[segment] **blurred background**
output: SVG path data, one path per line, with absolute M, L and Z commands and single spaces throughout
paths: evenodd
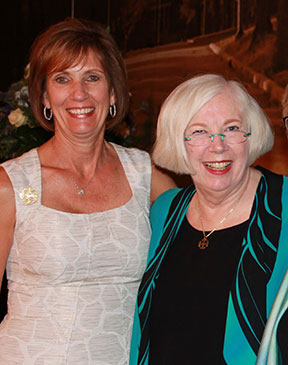
M 287 50 L 287 39 L 288 35 L 286 31 L 288 13 L 286 0 L 143 0 L 22 0 L 2 1 L 0 7 L 0 37 L 2 66 L 0 90 L 5 91 L 11 83 L 16 81 L 22 77 L 24 68 L 27 63 L 30 46 L 37 35 L 52 24 L 71 16 L 95 20 L 105 25 L 111 32 L 124 55 L 127 51 L 186 40 L 193 37 L 229 29 L 234 29 L 240 33 L 249 26 L 258 24 L 258 32 L 261 37 L 272 31 L 269 19 L 273 16 L 277 17 L 283 24 L 282 34 L 286 36 L 286 41 L 282 40 L 283 48 L 279 46 L 279 50 Z M 285 66 L 287 66 L 287 52 L 286 54 Z M 283 59 L 283 55 L 278 58 Z

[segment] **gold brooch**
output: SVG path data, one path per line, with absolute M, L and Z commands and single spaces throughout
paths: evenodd
M 38 193 L 31 187 L 27 187 L 23 189 L 19 194 L 20 197 L 26 205 L 30 205 L 36 202 L 38 198 Z

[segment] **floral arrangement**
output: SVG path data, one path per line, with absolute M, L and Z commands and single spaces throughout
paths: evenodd
M 32 148 L 37 147 L 49 139 L 52 134 L 36 124 L 30 107 L 27 83 L 25 79 L 23 79 L 11 85 L 7 92 L 0 92 L 0 162 L 19 156 Z
M 10 86 L 7 92 L 0 92 L 0 163 L 12 158 L 17 157 L 25 152 L 46 142 L 53 134 L 38 125 L 32 113 L 30 106 L 28 88 L 26 79 L 24 78 Z M 135 130 L 135 123 L 128 115 L 124 122 L 114 129 L 106 133 L 106 139 L 123 145 L 128 147 L 136 144 L 136 138 L 132 135 Z

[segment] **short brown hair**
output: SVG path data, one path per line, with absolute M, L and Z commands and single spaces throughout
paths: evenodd
M 46 78 L 49 73 L 61 71 L 73 65 L 87 55 L 91 49 L 98 57 L 101 63 L 108 81 L 110 90 L 114 90 L 117 109 L 117 115 L 110 120 L 108 127 L 111 128 L 124 118 L 128 110 L 129 100 L 129 96 L 126 71 L 123 59 L 115 42 L 111 36 L 102 25 L 94 22 L 83 20 L 69 18 L 52 26 L 43 33 L 38 36 L 32 45 L 30 57 L 28 78 L 29 96 L 32 110 L 36 119 L 41 126 L 49 130 L 54 130 L 54 125 L 53 120 L 47 121 L 43 115 L 43 95 L 45 91 Z

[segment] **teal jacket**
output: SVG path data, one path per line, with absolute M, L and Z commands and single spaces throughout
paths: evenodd
M 283 277 L 288 266 L 288 203 L 288 179 L 260 168 L 262 175 L 255 196 L 250 216 L 248 229 L 242 243 L 242 250 L 237 269 L 237 274 L 229 295 L 223 354 L 226 362 L 231 365 L 255 364 L 266 322 Z M 184 189 L 172 189 L 161 195 L 155 202 L 151 211 L 152 236 L 148 256 L 148 263 L 138 293 L 132 337 L 130 356 L 130 365 L 143 364 L 149 365 L 149 324 L 151 303 L 157 279 L 161 272 L 161 264 L 169 247 L 173 242 L 195 192 L 195 187 L 192 185 Z

